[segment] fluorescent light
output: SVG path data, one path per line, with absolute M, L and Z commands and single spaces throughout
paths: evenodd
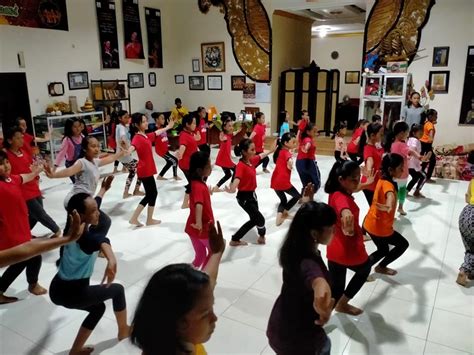
M 326 37 L 328 30 L 323 28 L 324 29 L 320 29 L 319 32 L 319 37 L 322 38 Z

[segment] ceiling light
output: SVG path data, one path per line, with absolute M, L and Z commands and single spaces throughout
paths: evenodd
M 322 38 L 326 37 L 328 30 L 324 28 L 322 29 L 320 29 L 319 32 L 319 37 Z

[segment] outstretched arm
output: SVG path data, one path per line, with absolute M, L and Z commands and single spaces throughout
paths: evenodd
M 217 280 L 218 272 L 219 267 L 222 256 L 225 249 L 225 242 L 222 231 L 219 221 L 217 221 L 217 230 L 213 223 L 209 226 L 209 242 L 211 251 L 211 255 L 208 262 L 204 268 L 203 271 L 208 274 L 211 280 L 211 285 L 213 289 L 216 284 Z

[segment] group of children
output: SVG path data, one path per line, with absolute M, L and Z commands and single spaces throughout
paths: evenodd
M 381 123 L 360 121 L 348 146 L 340 138 L 335 142 L 340 149 L 324 187 L 329 196 L 327 204 L 313 201 L 314 194 L 321 186 L 320 172 L 315 159 L 317 129 L 304 111 L 296 135 L 284 129 L 275 145 L 265 152 L 265 117 L 263 113 L 255 114 L 254 130 L 234 147 L 234 154 L 240 158 L 236 165 L 231 158 L 234 121 L 224 115 L 216 164 L 225 174 L 215 187 L 208 188 L 206 181 L 213 170 L 207 142 L 201 139 L 206 133 L 203 108 L 182 118 L 177 157 L 168 152 L 166 132 L 176 124 L 173 118 L 166 124 L 163 115 L 155 114 L 156 129 L 149 133 L 147 116 L 139 113 L 118 112 L 119 124 L 115 127 L 116 153 L 100 158 L 99 141 L 87 135 L 79 119 L 68 123 L 60 160 L 66 158 L 68 166 L 61 170 L 36 164 L 24 148 L 24 129 L 15 128 L 5 136 L 7 152 L 0 152 L 0 193 L 11 201 L 8 208 L 1 203 L 0 213 L 0 259 L 5 258 L 11 264 L 0 279 L 0 304 L 18 300 L 3 294 L 18 275 L 26 267 L 30 293 L 43 295 L 47 291 L 37 283 L 42 252 L 62 245 L 58 266 L 59 270 L 50 285 L 50 297 L 55 304 L 88 312 L 71 348 L 71 354 L 89 354 L 94 350 L 84 345 L 105 311 L 105 300 L 112 299 L 120 340 L 131 335 L 132 342 L 143 350 L 143 354 L 205 354 L 203 344 L 210 338 L 217 320 L 213 310 L 214 291 L 220 260 L 225 247 L 222 230 L 213 213 L 211 194 L 223 191 L 236 194 L 237 202 L 250 217 L 231 237 L 230 247 L 247 245 L 242 239 L 254 226 L 258 230 L 257 244 L 266 244 L 265 218 L 258 209 L 256 168 L 263 164 L 263 172 L 268 173 L 269 155 L 273 154 L 275 167 L 271 177 L 271 186 L 280 200 L 276 213 L 277 227 L 290 217 L 290 210 L 299 202 L 303 203 L 292 219 L 279 253 L 279 260 L 283 270 L 283 286 L 270 315 L 267 332 L 270 345 L 277 354 L 330 354 L 331 344 L 322 326 L 329 320 L 332 310 L 353 315 L 363 312 L 349 302 L 369 279 L 370 270 L 392 276 L 397 272 L 388 266 L 405 252 L 409 245 L 408 241 L 394 229 L 395 211 L 403 212 L 404 194 L 416 185 L 415 196 L 420 196 L 426 178 L 421 166 L 432 158 L 422 146 L 420 126 L 397 122 L 386 142 L 391 151 L 385 153 L 381 143 L 383 131 Z M 130 327 L 127 322 L 126 302 L 123 286 L 113 282 L 117 271 L 117 263 L 107 234 L 112 221 L 100 208 L 102 199 L 111 186 L 113 177 L 104 178 L 98 194 L 94 196 L 100 178 L 99 167 L 120 161 L 129 172 L 123 195 L 127 199 L 133 178 L 138 176 L 134 195 L 140 194 L 140 183 L 146 191 L 129 222 L 140 228 L 139 214 L 148 206 L 146 225 L 160 224 L 153 216 L 158 191 L 154 176 L 157 172 L 153 154 L 153 144 L 157 153 L 167 161 L 157 179 L 162 181 L 167 170 L 173 166 L 173 177 L 178 180 L 177 165 L 187 180 L 182 208 L 190 208 L 184 231 L 190 238 L 195 254 L 192 264 L 169 265 L 154 274 L 145 288 Z M 68 217 L 63 238 L 31 242 L 31 229 L 37 221 L 49 227 L 56 237 L 61 234 L 59 227 L 49 221 L 42 206 L 38 175 L 44 169 L 49 178 L 72 177 L 73 188 L 64 201 Z M 466 199 L 468 205 L 462 213 L 462 234 L 466 247 L 466 258 L 457 281 L 467 283 L 473 271 L 472 213 L 474 186 L 472 180 Z M 89 285 L 99 251 L 108 260 L 102 285 Z M 369 211 L 360 226 L 359 209 L 352 195 L 362 190 L 369 204 Z M 432 143 L 437 113 L 433 110 L 422 131 Z M 377 250 L 368 256 L 364 244 L 364 234 L 370 236 Z M 294 165 L 302 182 L 301 192 L 290 182 Z M 327 267 L 318 249 L 319 244 L 327 245 Z M 346 130 L 342 126 L 334 132 L 336 137 L 343 138 Z M 346 285 L 347 269 L 355 273 Z M 296 148 L 298 152 L 293 165 L 293 152 Z M 139 160 L 130 156 L 135 151 Z M 407 184 L 408 173 L 413 179 Z

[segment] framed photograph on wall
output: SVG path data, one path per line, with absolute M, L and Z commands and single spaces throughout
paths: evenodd
M 224 42 L 215 42 L 213 43 L 205 43 L 201 44 L 201 56 L 202 62 L 203 72 L 225 72 L 225 47 Z
M 140 88 L 144 88 L 144 77 L 143 73 L 129 73 L 128 76 L 128 84 L 130 89 Z
M 184 84 L 185 80 L 185 79 L 184 75 L 175 75 L 175 84 Z
M 433 57 L 432 66 L 435 67 L 443 67 L 448 66 L 449 55 L 449 51 L 450 47 L 434 47 L 433 50 Z
M 89 87 L 88 72 L 85 71 L 81 72 L 69 72 L 67 73 L 69 90 L 71 90 L 88 89 Z
M 154 72 L 150 72 L 148 76 L 149 84 L 150 87 L 155 87 L 156 85 L 156 74 Z
M 195 72 L 200 72 L 200 60 L 198 59 L 192 59 L 192 71 Z
M 392 75 L 387 74 L 385 77 L 384 88 L 384 98 L 399 98 L 404 97 L 405 93 L 405 89 L 406 83 L 405 85 L 406 76 L 397 76 L 396 74 L 391 76 Z
M 235 75 L 231 76 L 231 90 L 236 91 L 243 91 L 246 83 L 246 77 L 245 75 L 233 76 Z
M 358 84 L 360 79 L 360 72 L 358 71 L 346 71 L 345 74 L 345 84 Z
M 449 80 L 450 72 L 448 71 L 430 71 L 429 74 L 429 82 L 434 93 L 448 93 L 449 89 Z
M 222 76 L 220 75 L 208 75 L 207 78 L 207 89 L 210 90 L 222 90 Z
M 189 89 L 192 90 L 205 90 L 204 76 L 189 76 Z

